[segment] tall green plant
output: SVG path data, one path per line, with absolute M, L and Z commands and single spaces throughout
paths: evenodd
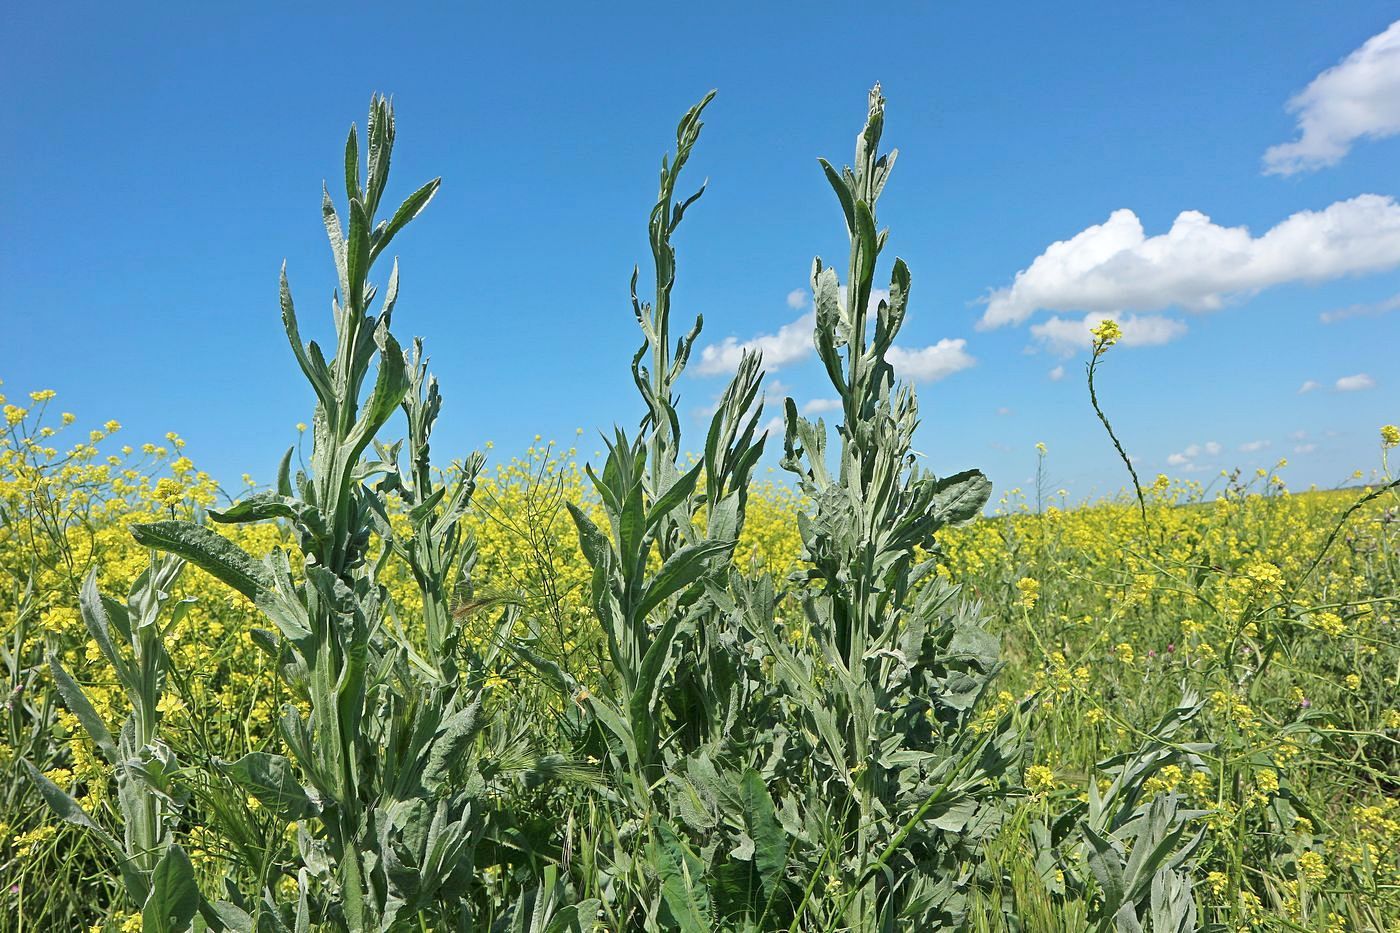
M 840 204 L 851 244 L 844 294 L 835 271 L 815 260 L 811 279 L 816 301 L 815 347 L 843 407 L 834 475 L 830 468 L 825 426 L 799 417 L 793 399 L 786 399 L 784 467 L 794 473 L 814 510 L 798 516 L 806 568 L 796 579 L 814 656 L 804 659 L 773 637 L 778 671 L 798 702 L 796 708 L 811 743 L 811 783 L 804 806 L 826 813 L 823 864 L 831 888 L 841 891 L 839 926 L 853 930 L 952 927 L 962 920 L 977 847 L 995 830 L 1016 744 L 1007 720 L 983 735 L 971 729 L 972 718 L 997 666 L 998 646 L 979 607 L 936 573 L 936 531 L 977 516 L 988 498 L 991 483 L 976 469 L 940 478 L 922 466 L 911 445 L 919 411 L 913 387 L 898 382 L 888 354 L 907 316 L 911 274 L 902 259 L 893 263 L 888 299 L 871 305 L 876 265 L 889 233 L 877 226 L 876 204 L 889 179 L 896 154 L 879 155 L 885 103 L 878 85 L 870 94 L 866 124 L 857 137 L 854 165 L 839 172 L 824 160 L 820 162 Z
M 25 767 L 46 802 L 59 818 L 88 830 L 112 859 L 131 905 L 142 911 L 145 933 L 178 933 L 190 927 L 200 909 L 211 910 L 197 889 L 191 860 L 174 838 L 190 794 L 177 777 L 183 765 L 161 734 L 159 707 L 171 674 L 170 659 L 164 647 L 163 632 L 191 607 L 189 601 L 179 600 L 168 613 L 165 609 L 185 562 L 173 557 L 157 557 L 132 585 L 126 603 L 100 596 L 94 571 L 87 575 L 80 594 L 81 613 L 89 634 L 110 667 L 132 709 L 115 737 L 85 692 L 54 655 L 49 658 L 50 671 L 60 696 L 113 771 L 122 832 L 120 840 L 103 828 L 83 807 L 26 760 Z
M 300 822 L 297 858 L 284 871 L 297 879 L 296 928 L 317 922 L 352 931 L 393 930 L 427 924 L 469 928 L 475 849 L 487 826 L 487 794 L 500 769 L 482 756 L 478 738 L 487 722 L 481 660 L 465 653 L 452 609 L 474 549 L 461 523 L 481 460 L 476 455 L 460 466 L 451 485 L 438 485 L 431 466 L 428 440 L 441 403 L 435 381 L 428 377 L 418 343 L 407 357 L 389 329 L 400 286 L 396 260 L 379 304 L 370 271 L 398 233 L 427 205 L 439 187 L 436 179 L 419 188 L 386 220 L 375 219 L 385 191 L 396 130 L 390 103 L 380 96 L 371 105 L 364 173 L 354 127 L 344 148 L 348 228 L 325 191 L 322 212 L 340 284 L 332 299 L 337 347 L 329 362 L 316 342 L 303 343 L 284 269 L 281 286 L 282 319 L 294 354 L 317 399 L 309 472 L 291 473 L 291 451 L 283 458 L 275 487 L 210 516 L 220 523 L 283 520 L 296 533 L 300 569 L 280 550 L 259 562 L 205 525 L 171 521 L 137 526 L 137 540 L 192 561 L 256 603 L 277 630 L 258 635 L 306 712 L 289 705 L 279 724 L 287 755 L 258 751 L 218 768 L 283 820 Z M 391 624 L 398 614 L 381 578 L 384 565 L 397 557 L 408 566 L 422 598 L 422 630 Z M 408 418 L 408 472 L 398 468 L 399 444 L 379 448 L 379 459 L 365 459 L 371 444 L 400 406 Z M 233 896 L 219 906 L 224 922 L 239 929 L 251 905 Z M 407 531 L 397 534 L 390 519 L 393 493 L 407 511 Z M 463 657 L 473 670 L 459 677 Z

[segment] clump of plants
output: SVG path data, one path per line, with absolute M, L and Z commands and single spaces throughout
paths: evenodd
M 467 527 L 483 458 L 476 453 L 442 467 L 429 446 L 443 400 L 418 339 L 404 349 L 391 330 L 400 285 L 396 259 L 381 289 L 371 277 L 393 241 L 433 198 L 439 182 L 424 184 L 381 220 L 396 129 L 388 100 L 372 101 L 364 154 L 354 127 L 345 145 L 344 212 L 325 191 L 322 212 L 336 270 L 333 349 L 302 339 L 285 269 L 281 281 L 282 323 L 299 368 L 316 395 L 309 463 L 297 470 L 289 449 L 272 488 L 200 517 L 140 523 L 132 531 L 153 557 L 123 603 L 101 594 L 93 574 L 82 588 L 82 619 L 130 707 L 117 733 L 57 659 L 50 672 L 64 703 L 101 753 L 117 793 L 111 819 L 90 812 L 35 768 L 30 774 L 57 815 L 93 833 L 145 931 L 654 930 L 833 930 L 966 929 L 989 900 L 1018 915 L 1001 862 L 988 859 L 998 840 L 1023 837 L 1047 898 L 1104 930 L 1195 929 L 1189 824 L 1199 815 L 1151 779 L 1171 763 L 1201 770 L 1203 745 L 1181 739 L 1199 705 L 1188 702 L 1145 736 L 1139 752 L 1101 763 L 1106 789 L 1030 823 L 1022 818 L 1025 718 L 1038 696 L 1009 704 L 992 695 L 1001 651 L 982 604 L 939 572 L 939 531 L 980 515 L 992 485 L 978 470 L 936 477 L 912 448 L 920 407 L 889 358 L 909 309 L 911 274 L 901 259 L 891 264 L 889 298 L 871 304 L 886 239 L 875 212 L 895 159 L 879 152 L 886 101 L 873 89 L 851 168 L 820 163 L 836 195 L 851 246 L 845 276 L 814 262 L 815 346 L 842 407 L 835 435 L 786 400 L 781 462 L 810 506 L 799 514 L 800 570 L 781 580 L 735 559 L 764 446 L 761 358 L 744 356 L 691 460 L 683 442 L 676 387 L 703 323 L 673 335 L 674 234 L 702 192 L 677 196 L 710 95 L 683 116 L 649 221 L 655 291 L 631 299 L 643 340 L 630 365 L 644 412 L 634 431 L 614 429 L 603 464 L 587 468 L 595 501 L 566 504 L 591 573 L 586 597 L 606 661 L 586 679 L 539 652 L 534 602 L 473 577 L 477 547 Z M 213 576 L 266 620 L 248 634 L 269 659 L 285 702 L 266 745 L 228 761 L 204 744 L 165 729 L 164 699 L 183 682 L 164 644 L 168 630 L 199 607 L 172 595 L 186 563 Z M 285 544 L 255 558 L 220 527 L 275 522 Z M 527 717 L 501 694 L 530 688 L 546 695 Z M 224 870 L 200 873 L 189 853 L 196 845 Z M 381 437 L 402 413 L 403 440 Z

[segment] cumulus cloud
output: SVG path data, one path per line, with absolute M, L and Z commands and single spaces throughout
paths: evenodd
M 1052 381 L 1057 382 L 1063 379 L 1065 373 L 1065 369 L 1063 365 L 1058 365 L 1050 370 L 1047 377 Z
M 815 311 L 809 311 L 772 334 L 763 334 L 741 343 L 733 336 L 727 337 L 719 343 L 706 346 L 702 349 L 697 371 L 704 375 L 730 374 L 736 371 L 745 350 L 758 350 L 762 352 L 764 368 L 770 372 L 801 359 L 813 350 L 812 334 L 815 322 Z
M 1334 386 L 1335 390 L 1341 392 L 1350 392 L 1370 389 L 1375 386 L 1375 381 L 1370 375 L 1363 373 L 1338 378 Z
M 1352 318 L 1377 316 L 1400 309 L 1400 293 L 1390 298 L 1379 302 L 1366 304 L 1355 304 L 1342 308 L 1322 312 L 1319 316 L 1320 321 L 1325 324 L 1330 324 Z
M 1178 467 L 1187 472 L 1192 472 L 1204 469 L 1200 462 L 1201 458 L 1211 458 L 1219 455 L 1223 449 L 1222 445 L 1214 440 L 1202 443 L 1194 443 L 1187 446 L 1184 450 L 1170 454 L 1166 461 L 1169 466 Z
M 798 288 L 787 295 L 787 305 L 794 310 L 808 307 L 807 311 L 772 334 L 761 334 L 743 342 L 732 336 L 702 348 L 696 371 L 702 375 L 732 374 L 736 371 L 745 350 L 757 350 L 762 352 L 764 369 L 770 373 L 800 360 L 814 351 L 813 332 L 815 321 L 815 310 L 810 307 L 810 294 Z M 888 300 L 889 294 L 887 289 L 872 289 L 869 306 L 872 310 L 883 300 Z M 843 285 L 840 295 L 842 301 L 846 298 Z
M 1320 383 L 1314 380 L 1309 379 L 1304 381 L 1298 390 L 1298 394 L 1306 394 L 1320 388 Z
M 964 339 L 944 338 L 933 345 L 918 349 L 907 349 L 892 345 L 887 354 L 887 358 L 894 368 L 897 376 L 919 382 L 935 382 L 975 365 L 976 359 L 965 351 L 966 343 Z
M 1314 282 L 1400 267 L 1400 203 L 1390 196 L 1363 194 L 1317 211 L 1298 211 L 1256 238 L 1246 227 L 1222 227 L 1198 211 L 1181 212 L 1167 233 L 1146 237 L 1141 221 L 1130 209 L 1117 210 L 1102 224 L 1089 227 L 1069 239 L 1052 244 L 1026 268 L 1017 273 L 1011 285 L 990 292 L 979 329 L 1022 323 L 1037 311 L 1084 311 L 1116 315 L 1124 311 L 1156 311 L 1176 306 L 1198 311 L 1220 309 L 1228 300 L 1283 283 Z
M 801 413 L 805 415 L 814 415 L 841 410 L 843 405 L 839 399 L 825 398 L 811 399 L 801 407 Z
M 1065 319 L 1055 316 L 1042 323 L 1030 326 L 1031 333 L 1052 350 L 1067 355 L 1089 347 L 1092 341 L 1091 332 L 1104 318 L 1104 314 L 1089 314 L 1080 319 Z M 1180 320 L 1153 315 L 1138 316 L 1128 315 L 1117 321 L 1122 333 L 1119 344 L 1125 346 L 1151 346 L 1165 344 L 1186 334 L 1187 325 Z M 1063 376 L 1063 367 L 1059 367 Z
M 1269 148 L 1263 156 L 1264 173 L 1284 175 L 1334 165 L 1346 155 L 1357 140 L 1365 138 L 1379 139 L 1400 133 L 1400 20 L 1370 39 L 1336 65 L 1324 71 L 1287 103 L 1287 110 L 1297 116 L 1299 139 Z

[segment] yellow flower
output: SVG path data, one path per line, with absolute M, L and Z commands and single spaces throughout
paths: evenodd
M 1114 344 L 1123 336 L 1118 324 L 1112 318 L 1105 318 L 1098 325 L 1091 329 L 1091 334 L 1093 341 L 1093 348 L 1096 355 Z
M 1392 424 L 1386 424 L 1381 427 L 1380 432 L 1383 447 L 1389 449 L 1400 445 L 1400 426 Z
M 183 499 L 186 491 L 184 485 L 177 480 L 167 477 L 162 477 L 157 481 L 151 497 L 157 502 L 166 506 L 172 507 L 180 503 Z
M 1036 579 L 1029 577 L 1024 577 L 1017 582 L 1017 588 L 1019 592 L 1019 603 L 1022 608 L 1028 610 L 1033 609 L 1039 600 L 1039 583 Z
M 1027 768 L 1025 778 L 1025 785 L 1027 789 L 1034 793 L 1040 794 L 1054 789 L 1055 785 L 1054 773 L 1047 765 L 1037 764 Z
M 1361 677 L 1357 674 L 1353 673 L 1348 675 L 1344 679 L 1344 686 L 1351 691 L 1355 691 L 1359 689 L 1361 685 Z
M 1302 853 L 1298 856 L 1297 861 L 1299 872 L 1303 879 L 1314 885 L 1319 884 L 1327 878 L 1329 871 L 1327 864 L 1319 853 L 1310 850 Z

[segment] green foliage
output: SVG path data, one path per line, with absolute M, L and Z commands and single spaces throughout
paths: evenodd
M 963 929 L 1008 880 L 989 855 L 1020 804 L 1025 715 L 1038 698 L 994 706 L 988 697 L 1002 650 L 983 605 L 938 571 L 939 532 L 980 515 L 992 487 L 976 469 L 938 478 L 911 447 L 920 412 L 913 387 L 899 381 L 889 355 L 908 313 L 910 270 L 896 258 L 887 299 L 870 305 L 887 231 L 878 229 L 876 207 L 895 159 L 879 153 L 886 102 L 875 87 L 850 169 L 820 163 L 837 196 L 851 245 L 844 292 L 835 270 L 814 262 L 815 346 L 842 406 L 836 445 L 787 398 L 782 462 L 803 495 L 800 569 L 782 581 L 735 560 L 764 444 L 761 358 L 745 353 L 710 420 L 698 458 L 685 460 L 676 388 L 703 322 L 671 341 L 675 233 L 704 188 L 682 199 L 675 192 L 699 139 L 708 94 L 681 119 L 648 223 L 656 290 L 643 302 L 634 268 L 631 305 L 644 337 L 630 368 L 645 411 L 634 434 L 615 427 L 601 469 L 587 468 L 595 500 L 566 503 L 588 568 L 587 599 L 605 661 L 587 682 L 539 652 L 532 601 L 472 581 L 478 546 L 468 529 L 483 456 L 436 467 L 429 448 L 443 400 L 418 339 L 406 353 L 389 328 L 400 290 L 397 259 L 379 296 L 374 264 L 438 190 L 434 179 L 379 220 L 396 132 L 388 100 L 372 100 L 363 165 L 355 128 L 345 144 L 345 210 L 324 190 L 322 214 L 335 267 L 333 352 L 302 338 L 284 266 L 280 284 L 281 324 L 315 398 L 309 464 L 282 457 L 274 487 L 199 517 L 138 523 L 134 538 L 156 554 L 123 605 L 101 596 L 93 573 L 81 588 L 82 620 L 131 708 L 118 734 L 57 657 L 50 662 L 55 691 L 111 769 L 122 839 L 31 764 L 30 778 L 58 817 L 84 829 L 105 851 L 146 931 L 477 931 L 556 933 L 594 929 L 860 931 Z M 1160 724 L 1140 751 L 1098 765 L 1109 789 L 1033 824 L 1032 857 L 1047 897 L 1108 930 L 1195 930 L 1192 861 L 1203 837 L 1174 792 L 1148 792 L 1167 761 L 1203 770 L 1206 745 L 1177 738 L 1200 707 L 1188 702 Z M 271 627 L 246 633 L 265 654 L 283 702 L 275 735 L 225 757 L 196 730 L 176 743 L 162 731 L 166 689 L 189 693 L 163 639 L 191 605 L 170 595 L 187 561 L 254 606 Z M 532 710 L 500 699 L 494 689 L 535 674 L 545 687 Z M 279 545 L 256 557 L 234 540 L 243 525 L 283 528 Z M 202 878 L 190 857 L 195 841 L 218 848 L 228 875 Z M 407 425 L 402 441 L 381 439 L 398 413 Z

